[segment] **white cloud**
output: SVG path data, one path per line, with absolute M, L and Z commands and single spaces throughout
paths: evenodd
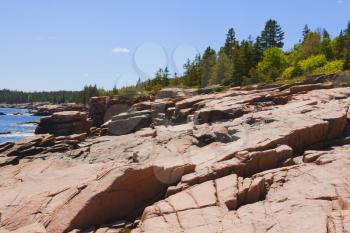
M 131 51 L 127 48 L 115 47 L 117 48 L 113 48 L 112 51 L 114 53 L 128 53 Z
M 339 5 L 342 5 L 343 4 L 343 0 L 339 0 L 337 1 Z
M 90 76 L 89 75 L 88 73 L 84 73 L 82 76 L 86 78 Z

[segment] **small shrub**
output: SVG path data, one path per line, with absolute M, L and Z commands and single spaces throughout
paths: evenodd
M 287 61 L 286 56 L 282 50 L 278 48 L 274 47 L 264 51 L 263 57 L 262 61 L 259 62 L 256 69 L 258 77 L 264 82 L 267 83 L 275 82 L 285 68 L 287 64 Z
M 321 54 L 322 55 L 318 55 L 312 56 L 306 59 L 299 62 L 299 64 L 301 68 L 304 73 L 309 73 L 318 68 L 323 66 L 327 63 L 327 59 L 326 59 L 325 55 Z
M 343 70 L 344 62 L 345 61 L 340 60 L 337 60 L 326 63 L 323 67 L 318 68 L 312 72 L 314 73 L 312 74 L 332 74 L 341 72 Z
M 303 71 L 299 64 L 294 65 L 296 66 L 291 66 L 284 70 L 282 74 L 282 78 L 285 79 L 289 79 L 299 76 L 303 74 Z

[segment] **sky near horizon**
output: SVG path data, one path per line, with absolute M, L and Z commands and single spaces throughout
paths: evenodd
M 135 83 L 139 77 L 144 79 L 153 75 L 158 68 L 168 66 L 172 72 L 181 73 L 187 58 L 193 58 L 196 53 L 202 53 L 207 46 L 217 49 L 223 45 L 228 28 L 234 27 L 238 39 L 246 39 L 250 35 L 255 38 L 262 30 L 266 21 L 271 18 L 276 19 L 286 33 L 285 50 L 289 49 L 300 40 L 303 27 L 307 23 L 311 29 L 326 28 L 332 36 L 339 34 L 340 30 L 345 28 L 350 18 L 350 0 L 215 0 L 175 0 L 171 1 L 157 0 L 105 0 L 101 1 L 93 0 L 0 0 L 0 89 L 4 88 L 28 91 L 55 90 L 80 90 L 86 84 L 96 84 L 100 87 L 110 89 L 115 85 L 119 87 Z

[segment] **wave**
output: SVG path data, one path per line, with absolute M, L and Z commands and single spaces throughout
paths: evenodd
M 4 138 L 19 137 L 25 137 L 32 136 L 36 135 L 34 133 L 24 132 L 13 132 L 15 133 L 6 134 L 2 134 L 1 133 L 0 138 Z

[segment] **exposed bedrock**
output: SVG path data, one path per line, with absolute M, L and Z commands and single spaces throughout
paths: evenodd
M 325 232 L 346 232 L 350 231 L 349 218 L 349 210 L 350 196 L 348 191 L 349 185 L 346 178 L 350 175 L 348 167 L 350 166 L 349 147 L 347 146 L 325 152 L 315 163 L 297 165 L 266 171 L 244 179 L 234 174 L 217 179 L 208 181 L 192 187 L 169 197 L 146 208 L 142 217 L 140 225 L 133 232 L 252 232 Z
M 273 85 L 260 90 L 244 90 L 232 89 L 224 92 L 175 98 L 164 98 L 153 101 L 141 102 L 133 106 L 126 112 L 113 116 L 108 125 L 110 131 L 119 136 L 105 136 L 86 138 L 86 134 L 57 137 L 40 135 L 22 142 L 0 144 L 0 210 L 1 214 L 0 231 L 9 232 L 90 232 L 105 233 L 130 231 L 135 232 L 253 232 L 263 233 L 282 232 L 349 232 L 350 188 L 350 157 L 349 120 L 350 88 L 332 88 L 314 85 L 291 94 L 291 85 L 279 92 L 280 86 Z M 50 150 L 73 141 L 78 142 L 64 151 Z
M 84 229 L 92 226 L 115 221 L 117 219 L 129 219 L 139 215 L 145 206 L 161 198 L 164 194 L 168 185 L 176 183 L 184 173 L 192 172 L 194 168 L 192 164 L 167 167 L 154 165 L 143 167 L 128 168 L 125 164 L 109 163 L 91 165 L 85 164 L 71 167 L 67 162 L 52 159 L 44 161 L 39 160 L 29 163 L 23 163 L 19 172 L 14 167 L 5 170 L 2 174 L 2 179 L 8 178 L 6 187 L 2 186 L 0 190 L 1 195 L 0 206 L 2 211 L 1 226 L 9 231 L 37 222 L 43 225 L 48 232 L 65 232 L 78 228 Z M 10 179 L 15 174 L 15 180 Z

